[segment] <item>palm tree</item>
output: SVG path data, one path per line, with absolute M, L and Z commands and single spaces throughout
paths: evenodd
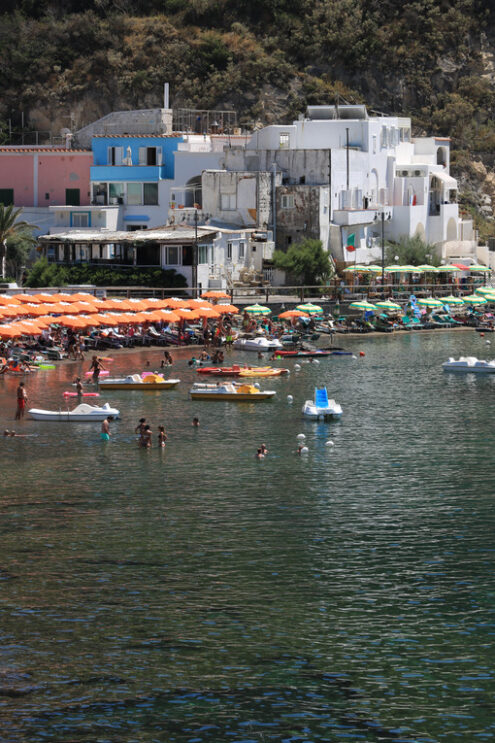
M 18 237 L 22 237 L 33 245 L 36 241 L 32 234 L 32 229 L 37 229 L 36 225 L 32 225 L 24 221 L 17 221 L 23 210 L 20 208 L 15 209 L 13 205 L 5 206 L 0 203 L 0 250 L 1 278 L 5 280 L 6 272 L 6 267 L 7 245 L 9 238 Z

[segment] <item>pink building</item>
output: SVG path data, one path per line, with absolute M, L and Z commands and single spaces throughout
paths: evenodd
M 0 148 L 0 203 L 6 205 L 13 204 L 17 207 L 48 207 L 52 205 L 90 205 L 90 168 L 93 156 L 90 150 L 76 150 L 50 146 L 26 147 L 5 146 Z

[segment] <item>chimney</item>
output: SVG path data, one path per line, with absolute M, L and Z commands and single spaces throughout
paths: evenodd
M 168 83 L 164 83 L 164 109 L 169 109 L 169 83 L 167 82 Z

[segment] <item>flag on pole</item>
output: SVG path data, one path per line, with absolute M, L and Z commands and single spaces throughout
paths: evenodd
M 355 233 L 352 233 L 348 235 L 347 239 L 346 248 L 349 252 L 353 252 L 356 250 L 355 245 Z

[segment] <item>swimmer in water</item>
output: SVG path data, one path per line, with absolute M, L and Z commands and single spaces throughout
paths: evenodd
M 138 424 L 135 429 L 135 434 L 142 434 L 144 430 L 146 423 L 146 419 L 144 418 L 140 418 Z
M 151 448 L 152 444 L 152 433 L 150 425 L 146 424 L 141 432 L 140 438 L 138 444 L 140 448 Z
M 263 452 L 261 446 L 257 451 L 255 456 L 256 456 L 257 459 L 261 459 L 265 457 L 264 453 Z
M 100 433 L 101 440 L 107 441 L 110 440 L 110 421 L 113 421 L 113 416 L 106 416 L 108 417 L 104 419 L 102 423 L 101 430 L 101 435 Z
M 200 422 L 198 417 L 194 417 L 192 422 L 192 426 L 194 427 L 198 427 L 200 426 Z
M 268 451 L 266 444 L 263 443 L 260 448 L 264 456 L 265 455 L 269 452 Z
M 164 448 L 165 448 L 167 439 L 168 438 L 165 432 L 165 429 L 163 425 L 159 425 L 161 426 L 158 426 L 158 443 L 159 447 Z
M 76 388 L 76 392 L 78 396 L 79 397 L 83 395 L 83 386 L 80 377 L 77 377 L 76 380 L 75 384 Z

